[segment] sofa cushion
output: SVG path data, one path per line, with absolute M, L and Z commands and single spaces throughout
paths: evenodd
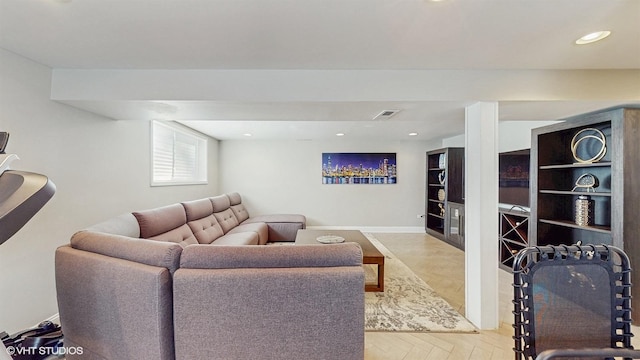
M 241 232 L 239 233 L 233 233 L 227 234 L 215 240 L 212 245 L 259 245 L 259 235 L 255 232 Z
M 249 218 L 249 214 L 243 204 L 238 204 L 236 205 L 231 205 L 230 207 L 237 219 L 240 223 L 248 219 Z
M 203 199 L 195 200 L 194 201 L 182 202 L 186 215 L 186 220 L 191 221 L 201 219 L 213 214 L 213 203 L 207 198 Z
M 177 243 L 184 247 L 188 245 L 199 244 L 195 236 L 187 224 L 184 224 L 179 227 L 169 231 L 148 238 L 148 239 L 169 242 Z
M 228 199 L 229 197 L 230 204 L 231 206 L 240 204 L 242 202 L 240 194 L 236 192 L 232 193 L 227 194 Z
M 238 221 L 233 212 L 229 207 L 225 210 L 220 212 L 215 212 L 214 215 L 222 228 L 225 234 L 238 225 Z
M 196 200 L 181 203 L 185 209 L 187 221 L 187 224 L 200 244 L 209 244 L 224 234 L 222 228 L 213 214 L 213 204 L 209 198 Z
M 267 224 L 263 223 L 251 223 L 249 224 L 241 224 L 234 228 L 229 231 L 228 234 L 240 233 L 245 232 L 255 232 L 258 236 L 258 245 L 264 245 L 268 242 L 269 238 L 269 230 Z
M 133 212 L 140 226 L 140 237 L 145 238 L 150 238 L 177 228 L 186 224 L 186 215 L 184 207 L 180 204 L 173 204 L 168 206 L 147 210 Z
M 230 208 L 230 201 L 227 195 L 220 195 L 213 197 L 209 198 L 212 203 L 213 207 L 213 211 L 214 213 L 221 212 Z
M 216 218 L 213 214 L 205 217 L 197 220 L 189 221 L 188 225 L 195 236 L 199 244 L 209 244 L 224 234 L 223 230 Z M 210 203 L 208 199 L 206 200 Z
M 236 192 L 227 194 L 230 202 L 230 206 L 237 218 L 239 223 L 241 223 L 250 217 L 250 216 L 244 205 L 240 202 L 242 201 L 240 194 Z

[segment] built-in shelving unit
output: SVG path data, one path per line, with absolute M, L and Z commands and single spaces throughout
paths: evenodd
M 536 159 L 534 193 L 531 194 L 536 211 L 535 218 L 536 224 L 532 231 L 538 245 L 555 244 L 569 244 L 577 242 L 614 245 L 611 231 L 613 155 L 615 149 L 611 118 L 591 117 L 587 119 L 577 119 L 545 128 L 535 129 L 532 133 L 536 143 L 533 147 Z M 577 134 L 586 129 L 597 129 L 605 138 L 606 153 L 600 161 L 589 163 L 581 163 L 576 160 L 571 150 L 571 142 Z M 588 226 L 576 224 L 575 213 L 576 201 L 580 195 L 586 195 L 590 197 L 593 220 Z M 591 189 L 575 188 L 577 179 L 584 174 L 592 174 L 597 180 L 598 186 Z M 596 138 L 587 138 L 582 149 L 584 157 L 589 158 L 592 152 L 598 151 L 603 145 Z
M 530 244 L 543 245 L 573 244 L 580 241 L 584 244 L 607 244 L 622 248 L 630 258 L 634 279 L 640 277 L 640 108 L 616 108 L 569 118 L 563 122 L 532 130 L 531 173 L 531 194 Z M 593 188 L 575 187 L 583 175 L 597 182 Z M 633 307 L 640 308 L 640 287 L 634 287 Z M 588 209 L 588 222 L 579 216 L 581 210 Z M 591 163 L 584 160 L 599 157 Z M 588 136 L 576 145 L 576 140 Z M 581 194 L 589 199 L 580 199 Z M 603 150 L 602 157 L 596 156 Z
M 463 226 L 464 198 L 463 194 L 464 148 L 445 148 L 426 152 L 426 188 L 425 211 L 425 229 L 427 233 L 460 248 L 464 249 Z

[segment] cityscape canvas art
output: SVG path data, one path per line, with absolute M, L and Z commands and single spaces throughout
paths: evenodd
M 322 153 L 322 184 L 393 184 L 397 183 L 397 176 L 396 153 Z

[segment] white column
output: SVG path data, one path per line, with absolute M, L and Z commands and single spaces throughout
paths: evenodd
M 496 329 L 499 325 L 498 273 L 498 135 L 498 102 L 480 102 L 465 108 L 465 303 L 466 317 L 480 329 Z

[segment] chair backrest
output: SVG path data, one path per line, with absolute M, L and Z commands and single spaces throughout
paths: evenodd
M 527 359 L 534 358 L 544 350 L 559 349 L 604 348 L 631 348 L 630 339 L 632 335 L 630 330 L 631 316 L 631 288 L 629 260 L 625 253 L 616 247 L 603 245 L 591 245 L 581 246 L 546 246 L 526 248 L 519 252 L 514 261 L 514 318 L 516 359 Z

